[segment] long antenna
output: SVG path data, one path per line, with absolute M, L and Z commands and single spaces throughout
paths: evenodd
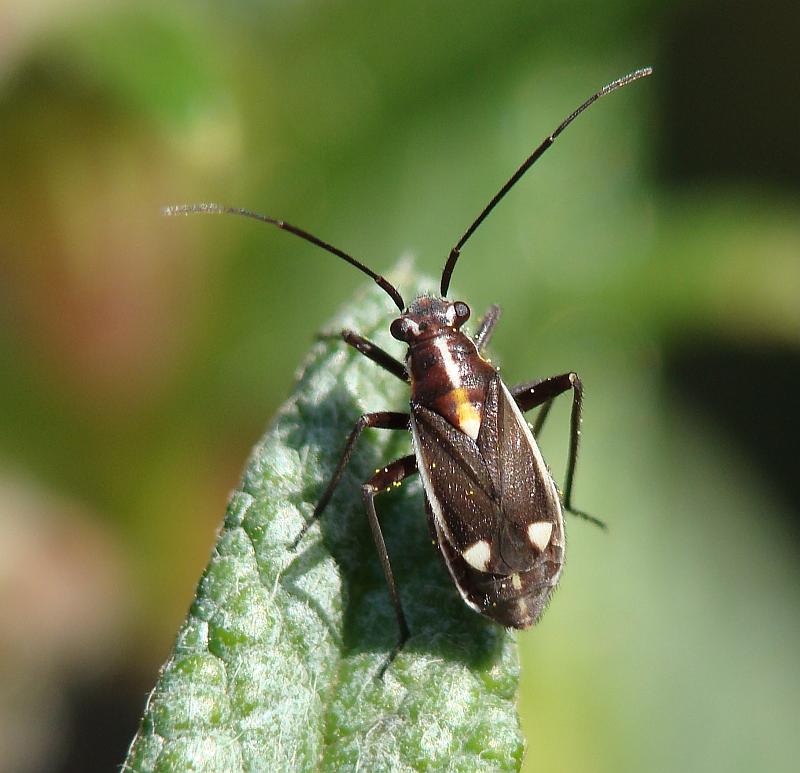
M 244 209 L 224 206 L 216 203 L 197 203 L 195 204 L 174 205 L 165 207 L 161 210 L 163 215 L 168 216 L 184 215 L 196 213 L 219 214 L 231 214 L 250 218 L 273 225 L 280 229 L 293 234 L 339 257 L 369 276 L 389 295 L 402 312 L 406 308 L 402 297 L 396 288 L 387 280 L 350 255 L 309 233 L 284 221 Z
M 454 268 L 464 245 L 493 209 L 528 170 L 544 153 L 551 146 L 562 131 L 593 103 L 601 97 L 630 83 L 641 78 L 651 75 L 653 71 L 651 67 L 646 67 L 637 70 L 610 83 L 591 96 L 564 120 L 533 152 L 522 164 L 485 207 L 474 222 L 469 227 L 450 252 L 442 273 L 441 284 L 441 295 L 446 297 Z

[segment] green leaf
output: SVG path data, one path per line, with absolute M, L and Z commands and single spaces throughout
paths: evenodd
M 123 770 L 134 771 L 424 770 L 511 771 L 520 768 L 524 746 L 515 709 L 519 664 L 513 635 L 469 610 L 460 599 L 430 540 L 418 480 L 378 498 L 377 503 L 412 637 L 381 679 L 377 676 L 399 635 L 358 487 L 376 467 L 410 451 L 407 433 L 366 430 L 339 489 L 318 525 L 313 525 L 294 553 L 288 548 L 307 520 L 341 452 L 346 435 L 362 412 L 384 409 L 402 410 L 408 396 L 406 387 L 332 336 L 316 344 L 303 367 L 294 393 L 253 452 L 238 490 L 232 496 L 220 536 L 186 621 L 149 701 Z M 388 336 L 391 302 L 375 287 L 351 303 L 330 329 L 353 328 L 399 355 L 399 345 Z

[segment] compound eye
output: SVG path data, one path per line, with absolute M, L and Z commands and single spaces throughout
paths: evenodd
M 470 318 L 471 311 L 468 305 L 462 301 L 457 301 L 452 305 L 456 316 L 455 324 L 460 327 L 462 325 Z
M 396 340 L 405 341 L 409 339 L 409 324 L 407 319 L 401 317 L 394 320 L 390 327 L 390 333 Z

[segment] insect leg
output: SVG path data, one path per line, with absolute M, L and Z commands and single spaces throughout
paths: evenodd
M 381 367 L 407 383 L 410 379 L 405 365 L 401 362 L 373 343 L 351 330 L 346 329 L 341 332 L 342 339 L 348 344 Z
M 576 372 L 567 373 L 520 385 L 510 390 L 520 409 L 524 412 L 540 405 L 544 405 L 533 430 L 538 432 L 543 424 L 553 399 L 572 388 L 573 399 L 570 423 L 570 437 L 567 469 L 564 490 L 564 508 L 569 512 L 585 519 L 603 528 L 607 528 L 604 522 L 572 506 L 572 494 L 579 443 L 583 393 L 582 384 Z
M 537 438 L 542 429 L 545 422 L 552 407 L 554 399 L 552 398 L 544 403 L 536 417 L 533 427 L 533 434 L 535 438 Z
M 379 676 L 382 676 L 388 666 L 402 648 L 409 635 L 409 631 L 393 574 L 389 557 L 376 511 L 374 501 L 375 495 L 399 485 L 404 479 L 417 472 L 417 463 L 414 455 L 408 455 L 379 470 L 366 482 L 362 485 L 362 494 L 366 507 L 369 521 L 379 558 L 383 569 L 391 600 L 397 619 L 399 631 L 399 639 L 381 670 Z
M 368 427 L 395 430 L 408 430 L 409 414 L 396 412 L 376 412 L 364 414 L 359 418 L 348 438 L 340 460 L 332 477 L 316 506 L 311 519 L 305 524 L 292 544 L 291 549 L 295 549 L 309 528 L 321 515 L 331 498 L 353 453 L 355 445 L 362 431 Z
M 473 338 L 474 342 L 480 353 L 487 346 L 493 334 L 495 326 L 500 316 L 501 310 L 498 305 L 493 304 L 487 311 L 481 321 Z

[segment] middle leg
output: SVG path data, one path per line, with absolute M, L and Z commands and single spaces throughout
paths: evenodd
M 370 427 L 394 430 L 407 430 L 410 416 L 406 413 L 390 412 L 376 412 L 361 415 L 346 442 L 344 450 L 332 477 L 316 506 L 310 520 L 305 524 L 292 544 L 291 549 L 295 549 L 309 528 L 322 514 L 340 481 L 345 469 L 353 454 L 356 442 L 365 428 Z
M 366 482 L 362 486 L 362 492 L 373 537 L 386 580 L 391 601 L 396 615 L 399 631 L 399 638 L 378 676 L 382 676 L 388 666 L 400 651 L 408 638 L 409 632 L 385 543 L 374 503 L 375 496 L 383 491 L 387 491 L 418 471 L 416 459 L 413 454 L 402 458 L 379 470 Z

